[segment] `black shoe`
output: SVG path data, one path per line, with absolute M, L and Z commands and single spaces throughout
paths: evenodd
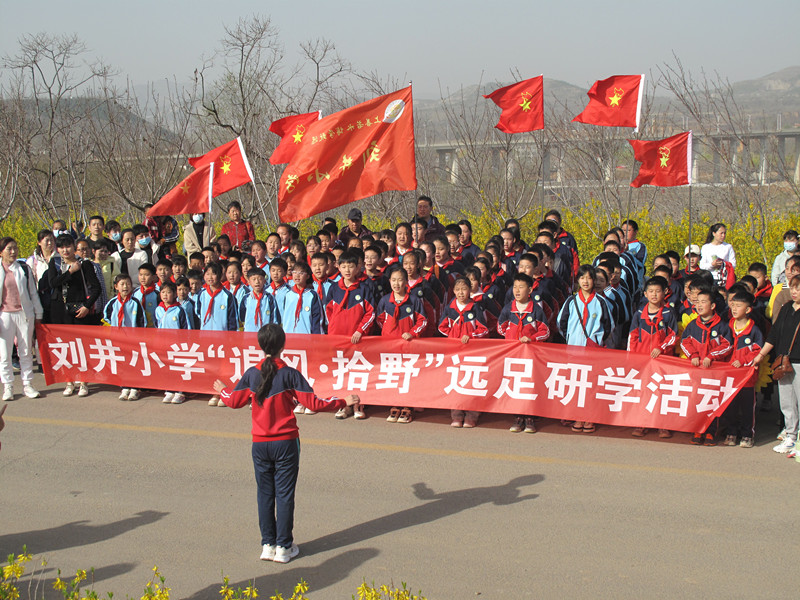
M 692 437 L 690 443 L 694 445 L 702 445 L 703 441 L 703 437 L 702 433 L 694 433 Z

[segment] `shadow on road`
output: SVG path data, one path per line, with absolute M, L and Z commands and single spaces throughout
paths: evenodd
M 254 583 L 259 592 L 259 597 L 268 598 L 277 590 L 286 598 L 290 597 L 295 586 L 302 579 L 309 584 L 309 594 L 313 597 L 320 591 L 345 579 L 362 564 L 380 554 L 379 550 L 372 548 L 360 548 L 347 551 L 337 555 L 316 566 L 301 566 L 302 562 L 295 563 L 294 561 L 287 566 L 269 562 L 262 563 L 263 567 L 272 572 L 256 577 Z M 220 597 L 221 582 L 198 591 L 186 600 L 208 600 Z M 250 580 L 229 583 L 232 589 L 244 588 L 250 585 Z M 300 543 L 301 553 L 296 560 L 300 561 L 305 554 L 304 546 Z
M 53 551 L 88 545 L 110 539 L 137 528 L 157 522 L 170 513 L 149 510 L 139 512 L 128 518 L 101 525 L 91 525 L 88 520 L 78 521 L 47 529 L 0 535 L 0 556 L 21 552 L 23 546 L 27 546 L 27 551 L 33 554 L 40 555 Z
M 544 476 L 539 474 L 516 477 L 504 485 L 471 488 L 435 494 L 425 483 L 418 483 L 413 486 L 414 495 L 425 503 L 411 508 L 355 525 L 347 529 L 329 534 L 308 542 L 301 543 L 303 554 L 307 556 L 332 549 L 352 545 L 402 529 L 435 521 L 484 504 L 506 505 L 537 498 L 538 494 L 520 495 L 520 487 L 534 485 L 544 480 Z

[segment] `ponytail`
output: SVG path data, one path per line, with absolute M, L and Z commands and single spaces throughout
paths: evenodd
M 285 345 L 285 333 L 281 326 L 276 324 L 267 324 L 260 329 L 258 333 L 258 341 L 259 345 L 266 356 L 261 366 L 261 382 L 256 393 L 256 401 L 259 406 L 263 406 L 264 400 L 269 396 L 273 380 L 278 370 L 274 359 L 278 358 Z

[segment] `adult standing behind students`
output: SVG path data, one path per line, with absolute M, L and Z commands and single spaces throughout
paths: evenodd
M 789 258 L 800 255 L 800 234 L 795 230 L 787 230 L 783 236 L 783 245 L 784 249 L 775 259 L 772 267 L 771 276 L 771 281 L 774 287 L 780 283 L 786 283 L 788 279 L 786 271 L 786 263 Z
M 222 226 L 221 234 L 227 235 L 234 250 L 249 250 L 249 243 L 256 240 L 254 230 L 251 222 L 243 220 L 241 204 L 237 201 L 233 201 L 228 204 L 227 210 L 230 221 Z
M 701 249 L 701 256 L 699 264 L 700 269 L 709 270 L 718 286 L 727 288 L 725 278 L 726 267 L 725 263 L 729 263 L 731 267 L 735 269 L 736 265 L 736 260 L 735 253 L 731 245 L 725 242 L 727 231 L 725 224 L 721 223 L 716 223 L 710 227 L 707 236 L 706 242 Z
M 348 240 L 355 238 L 359 238 L 363 239 L 372 237 L 372 232 L 362 224 L 362 210 L 354 208 L 349 211 L 347 219 L 347 226 L 339 232 L 339 239 L 346 247 Z
M 24 395 L 29 398 L 39 398 L 39 392 L 32 386 L 33 374 L 33 362 L 31 350 L 35 324 L 41 322 L 43 312 L 33 271 L 26 263 L 18 260 L 18 245 L 12 237 L 3 237 L 0 241 L 0 261 L 2 265 L 0 272 L 0 356 L 0 378 L 3 384 L 3 401 L 14 401 L 12 355 L 15 339 L 17 344 Z
M 426 237 L 424 241 L 431 240 L 438 236 L 445 234 L 445 230 L 443 225 L 439 221 L 432 213 L 433 202 L 431 198 L 422 194 L 417 200 L 415 217 L 411 222 L 418 221 L 424 222 L 426 230 Z
M 242 408 L 252 404 L 252 455 L 257 485 L 257 500 L 262 549 L 260 559 L 286 563 L 299 554 L 299 548 L 294 542 L 293 534 L 295 495 L 300 455 L 299 432 L 293 411 L 298 403 L 313 411 L 331 411 L 358 404 L 359 396 L 350 395 L 343 399 L 336 398 L 324 399 L 318 398 L 302 374 L 282 361 L 280 356 L 285 344 L 285 333 L 279 324 L 267 324 L 258 331 L 258 343 L 266 357 L 259 366 L 248 369 L 232 391 L 221 380 L 215 381 L 214 386 L 224 404 L 232 408 Z
M 212 245 L 216 239 L 216 235 L 213 226 L 206 221 L 206 216 L 203 212 L 196 214 L 192 214 L 191 218 L 184 228 L 184 233 L 183 240 L 185 252 L 187 256 L 195 252 L 201 252 L 203 248 Z
M 56 244 L 60 260 L 51 259 L 47 274 L 48 282 L 51 290 L 50 305 L 51 322 L 56 324 L 99 325 L 99 315 L 93 314 L 92 309 L 100 294 L 100 284 L 96 276 L 93 264 L 89 261 L 82 261 L 76 255 L 76 243 L 68 233 L 57 237 Z M 83 382 L 68 382 L 63 394 L 70 397 L 75 388 L 75 384 L 79 385 L 79 396 L 87 396 L 89 392 L 87 384 Z

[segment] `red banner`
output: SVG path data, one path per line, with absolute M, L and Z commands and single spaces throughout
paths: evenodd
M 405 406 L 530 415 L 624 426 L 658 428 L 690 432 L 703 431 L 746 383 L 752 371 L 721 365 L 706 369 L 692 367 L 687 360 L 635 354 L 622 351 L 549 344 L 524 344 L 498 340 L 474 340 L 465 345 L 458 340 L 436 338 L 408 340 L 367 337 L 354 346 L 346 336 L 288 335 L 283 360 L 304 374 L 320 396 L 359 394 L 366 405 Z M 46 382 L 81 381 L 128 387 L 209 393 L 216 378 L 235 384 L 246 369 L 259 363 L 263 356 L 257 344 L 257 334 L 247 333 L 43 325 L 36 328 Z

